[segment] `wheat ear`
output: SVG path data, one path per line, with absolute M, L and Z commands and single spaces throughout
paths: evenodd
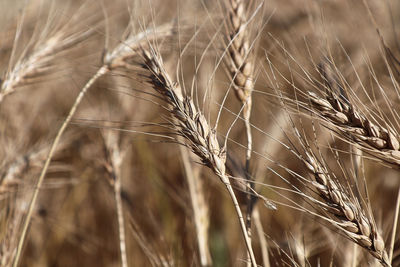
M 95 31 L 91 28 L 84 30 L 80 30 L 73 32 L 67 28 L 72 26 L 68 23 L 63 25 L 58 30 L 51 34 L 44 40 L 35 44 L 30 53 L 26 53 L 31 47 L 25 47 L 24 52 L 14 65 L 7 72 L 3 81 L 0 81 L 0 104 L 5 97 L 15 92 L 17 88 L 31 83 L 36 79 L 48 72 L 54 69 L 53 63 L 59 54 L 60 54 L 89 38 Z M 19 37 L 19 32 L 16 33 L 16 42 Z M 75 15 L 72 19 L 77 19 Z
M 342 188 L 316 158 L 311 153 L 307 153 L 304 162 L 307 168 L 314 176 L 315 180 L 312 184 L 319 194 L 322 199 L 327 203 L 329 208 L 328 211 L 334 215 L 338 221 L 336 223 L 339 228 L 342 229 L 346 236 L 361 246 L 367 249 L 371 255 L 378 259 L 384 266 L 391 266 L 385 249 L 385 245 L 383 240 L 377 229 L 375 224 L 364 212 L 359 203 L 345 192 Z
M 333 220 L 329 220 L 332 224 L 343 232 L 345 236 L 362 247 L 367 249 L 369 253 L 380 261 L 385 266 L 391 266 L 383 239 L 379 233 L 371 214 L 365 212 L 362 205 L 356 197 L 344 189 L 337 178 L 331 174 L 324 161 L 317 158 L 295 127 L 295 132 L 301 143 L 304 149 L 304 156 L 299 156 L 307 170 L 314 178 L 308 185 L 316 191 L 326 205 L 321 205 L 321 208 L 332 215 Z
M 323 68 L 320 71 L 325 81 L 327 92 L 326 96 L 322 97 L 313 92 L 308 92 L 309 99 L 312 105 L 312 109 L 321 119 L 337 129 L 350 143 L 356 143 L 367 153 L 379 159 L 396 166 L 400 166 L 400 151 L 399 135 L 389 124 L 381 125 L 374 122 L 359 111 L 351 102 L 346 95 L 344 95 L 343 89 L 339 90 L 334 90 L 334 86 L 341 88 L 338 81 Z
M 41 166 L 46 158 L 47 153 L 49 148 L 47 144 L 41 145 L 32 149 L 26 153 L 12 160 L 4 160 L 4 163 L 0 165 L 0 195 L 9 191 L 13 187 L 21 183 L 22 182 L 22 178 L 26 173 L 32 166 Z M 71 144 L 75 140 L 76 136 L 72 136 L 69 138 L 65 138 L 62 143 L 58 147 L 57 152 L 61 151 Z
M 168 103 L 172 115 L 176 122 L 175 126 L 178 134 L 184 137 L 187 144 L 192 150 L 202 161 L 209 168 L 219 177 L 221 181 L 226 187 L 234 205 L 237 214 L 251 262 L 254 267 L 257 265 L 251 244 L 251 241 L 248 236 L 244 219 L 238 202 L 227 174 L 225 165 L 226 157 L 226 152 L 224 148 L 221 148 L 217 140 L 217 135 L 215 130 L 210 127 L 205 117 L 197 108 L 189 97 L 184 97 L 178 83 L 172 82 L 164 67 L 162 59 L 158 53 L 153 50 L 151 54 L 149 51 L 143 50 L 143 57 L 145 61 L 145 67 L 152 73 L 150 77 L 153 88 L 159 93 L 164 96 L 164 100 Z
M 246 26 L 247 20 L 246 16 L 247 6 L 246 1 L 240 0 L 229 0 L 230 7 L 229 18 L 229 43 L 228 47 L 229 55 L 227 62 L 229 70 L 230 78 L 232 79 L 234 91 L 236 96 L 243 106 L 243 114 L 246 131 L 247 142 L 246 155 L 246 167 L 247 199 L 246 226 L 249 237 L 251 240 L 251 222 L 253 205 L 254 205 L 250 190 L 253 186 L 250 173 L 250 164 L 252 152 L 252 138 L 250 118 L 251 114 L 252 101 L 251 94 L 254 88 L 253 75 L 254 65 L 252 61 L 249 36 Z
M 368 118 L 359 112 L 353 107 L 339 101 L 337 97 L 330 97 L 324 98 L 319 96 L 313 92 L 309 92 L 308 95 L 314 109 L 321 119 L 328 122 L 339 130 L 350 141 L 354 141 L 361 146 L 361 148 L 368 153 L 378 158 L 394 165 L 400 166 L 399 137 L 395 130 L 388 125 L 385 127 L 377 124 L 373 122 Z

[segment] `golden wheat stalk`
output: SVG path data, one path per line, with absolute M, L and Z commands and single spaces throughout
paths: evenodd
M 227 60 L 227 64 L 229 71 L 230 77 L 232 81 L 235 94 L 237 98 L 243 105 L 243 114 L 246 131 L 247 140 L 246 157 L 246 165 L 247 195 L 247 201 L 246 224 L 248 235 L 251 240 L 251 224 L 252 210 L 254 204 L 249 190 L 253 186 L 251 182 L 250 168 L 250 164 L 252 152 L 252 136 L 250 119 L 251 115 L 252 99 L 251 94 L 254 89 L 253 75 L 254 67 L 250 42 L 249 30 L 247 27 L 247 12 L 248 2 L 241 0 L 229 0 L 229 16 L 228 27 L 229 31 L 228 42 L 229 44 L 227 48 L 229 52 L 229 56 Z
M 252 266 L 257 266 L 251 243 L 251 241 L 248 236 L 246 227 L 240 207 L 234 192 L 227 174 L 225 165 L 226 157 L 226 153 L 225 148 L 221 147 L 217 140 L 217 134 L 214 129 L 210 127 L 205 117 L 197 108 L 192 100 L 188 97 L 183 96 L 179 83 L 172 82 L 164 67 L 161 56 L 155 51 L 150 52 L 143 49 L 143 56 L 146 68 L 151 71 L 150 82 L 155 90 L 161 94 L 170 107 L 169 110 L 177 122 L 175 126 L 178 134 L 185 138 L 187 144 L 197 156 L 201 159 L 203 164 L 210 168 L 220 179 L 223 184 L 225 185 L 232 200 L 239 220 L 245 242 L 250 258 Z
M 105 144 L 106 159 L 107 165 L 107 169 L 111 177 L 110 182 L 112 184 L 114 191 L 114 195 L 117 214 L 120 253 L 121 267 L 128 267 L 127 252 L 126 244 L 125 227 L 125 223 L 123 211 L 123 205 L 121 195 L 121 186 L 122 180 L 121 171 L 121 167 L 124 155 L 124 152 L 120 150 L 119 143 L 119 134 L 111 131 L 107 131 L 103 133 L 103 137 Z
M 191 161 L 194 155 L 189 153 L 191 152 L 185 147 L 180 146 L 181 157 L 184 167 L 186 179 L 188 185 L 192 208 L 198 246 L 200 261 L 201 266 L 211 266 L 212 262 L 208 244 L 209 237 L 208 233 L 209 225 L 209 214 L 208 209 L 205 198 L 204 193 L 202 182 L 200 178 L 200 169 L 195 167 Z
M 67 116 L 60 128 L 51 146 L 41 173 L 37 181 L 33 195 L 29 205 L 25 221 L 18 244 L 16 256 L 14 260 L 13 267 L 17 267 L 18 265 L 28 228 L 37 199 L 38 195 L 52 158 L 63 133 L 66 129 L 80 104 L 87 92 L 97 80 L 112 70 L 118 67 L 122 67 L 124 64 L 124 60 L 129 57 L 133 57 L 138 55 L 136 47 L 140 47 L 140 44 L 146 45 L 150 38 L 147 37 L 139 33 L 137 38 L 128 39 L 135 43 L 130 43 L 122 42 L 124 46 L 132 47 L 130 53 L 118 46 L 114 49 L 120 52 L 114 54 L 114 50 L 106 54 L 103 65 L 96 72 L 83 87 L 78 95 Z M 152 32 L 151 39 L 157 38 L 157 30 L 153 28 Z

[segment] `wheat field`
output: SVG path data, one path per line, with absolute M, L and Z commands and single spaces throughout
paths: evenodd
M 400 240 L 397 229 L 400 203 L 400 2 L 365 0 L 100 0 L 1 0 L 0 9 L 0 266 L 222 266 L 266 266 L 400 266 Z

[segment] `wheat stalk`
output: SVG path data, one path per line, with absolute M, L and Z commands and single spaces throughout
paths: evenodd
M 249 238 L 251 239 L 251 224 L 252 210 L 254 205 L 250 188 L 254 187 L 251 181 L 250 168 L 250 164 L 252 152 L 252 138 L 250 118 L 251 114 L 252 101 L 251 94 L 254 89 L 253 75 L 254 67 L 252 60 L 252 51 L 250 46 L 250 42 L 247 25 L 247 5 L 246 1 L 240 0 L 229 0 L 230 7 L 229 18 L 229 36 L 228 40 L 229 44 L 227 48 L 229 52 L 229 56 L 227 61 L 230 77 L 232 81 L 235 94 L 237 98 L 243 105 L 243 114 L 246 131 L 247 140 L 246 157 L 246 163 L 245 167 L 246 173 L 247 202 L 246 225 Z
M 202 160 L 203 164 L 210 168 L 220 179 L 227 189 L 233 202 L 239 221 L 245 241 L 246 246 L 253 266 L 257 266 L 250 240 L 247 233 L 246 227 L 240 207 L 227 174 L 225 165 L 226 157 L 226 153 L 225 148 L 220 146 L 217 140 L 217 135 L 215 130 L 210 127 L 205 117 L 197 108 L 189 97 L 184 97 L 178 83 L 172 82 L 164 67 L 162 59 L 156 51 L 152 50 L 152 53 L 143 49 L 143 57 L 145 61 L 145 67 L 151 72 L 150 81 L 156 91 L 163 95 L 165 100 L 170 106 L 169 110 L 177 122 L 175 126 L 178 134 L 184 137 L 187 144 L 198 157 Z
M 251 189 L 255 189 L 250 172 L 250 161 L 251 163 L 253 140 L 251 127 L 252 93 L 254 89 L 254 49 L 252 49 L 252 43 L 249 32 L 252 30 L 248 27 L 249 21 L 247 17 L 250 3 L 243 0 L 230 0 L 228 29 L 229 29 L 228 44 L 227 48 L 229 52 L 229 56 L 226 63 L 228 67 L 235 94 L 237 98 L 243 106 L 243 116 L 246 132 L 247 142 L 245 172 L 247 200 L 246 225 L 248 234 L 250 239 L 252 238 L 251 230 L 253 211 L 256 213 L 253 219 L 255 220 L 258 236 L 262 245 L 267 247 L 267 242 L 262 230 L 262 225 L 259 214 L 258 208 L 255 204 L 256 200 L 251 193 Z M 262 248 L 262 253 L 264 266 L 269 266 L 268 251 L 266 248 Z
M 189 191 L 192 207 L 194 223 L 195 225 L 201 266 L 211 266 L 212 262 L 210 253 L 208 245 L 208 239 L 209 217 L 208 208 L 206 204 L 202 182 L 200 178 L 200 174 L 199 169 L 195 166 L 189 161 L 193 158 L 193 154 L 188 154 L 191 152 L 185 147 L 180 146 L 181 157 L 184 166 L 185 174 L 188 185 Z
M 118 46 L 114 49 L 121 51 L 117 54 L 112 52 L 105 55 L 113 55 L 109 57 L 106 56 L 103 64 L 84 86 L 79 93 L 66 118 L 58 131 L 56 136 L 52 144 L 41 173 L 37 181 L 33 195 L 29 205 L 28 211 L 21 235 L 18 245 L 16 256 L 14 260 L 13 267 L 17 267 L 24 242 L 33 211 L 40 189 L 54 153 L 63 133 L 69 124 L 83 98 L 87 92 L 98 79 L 117 67 L 122 67 L 125 58 L 137 56 L 137 49 L 132 49 L 130 53 Z M 140 38 L 134 38 L 130 39 L 135 43 L 124 43 L 125 46 L 132 47 L 134 48 L 140 46 L 140 41 L 145 45 L 149 39 L 139 33 Z M 157 32 L 155 29 L 153 32 L 152 38 L 157 38 Z
M 109 173 L 111 177 L 110 182 L 112 184 L 114 191 L 114 195 L 117 214 L 119 240 L 121 267 L 128 267 L 125 231 L 125 224 L 121 194 L 121 166 L 125 152 L 121 152 L 118 142 L 119 140 L 119 135 L 111 131 L 103 132 L 103 137 L 105 144 L 106 159 L 107 163 L 106 168 Z

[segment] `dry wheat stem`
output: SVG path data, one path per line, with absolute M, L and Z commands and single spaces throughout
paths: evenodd
M 266 267 L 270 267 L 269 257 L 268 248 L 268 244 L 266 240 L 265 235 L 262 224 L 259 210 L 256 205 L 255 209 L 254 207 L 253 216 L 254 222 L 256 229 L 257 233 L 259 237 L 260 243 L 261 251 L 263 262 L 263 266 Z
M 88 89 L 92 86 L 95 81 L 106 73 L 107 73 L 108 69 L 106 66 L 102 66 L 97 72 L 88 82 L 82 89 L 75 101 L 67 117 L 64 121 L 57 134 L 53 142 L 40 175 L 36 183 L 32 198 L 29 204 L 28 210 L 18 244 L 16 255 L 13 263 L 13 267 L 17 267 L 19 262 L 20 257 L 22 252 L 23 246 L 28 229 L 33 212 L 37 199 L 38 195 L 52 158 L 63 133 L 74 115 L 79 105 L 86 93 Z
M 116 178 L 115 181 L 114 188 L 114 192 L 116 204 L 117 214 L 118 225 L 119 239 L 120 250 L 121 262 L 121 266 L 124 267 L 128 267 L 127 252 L 126 245 L 125 230 L 125 226 L 124 219 L 122 202 L 121 195 L 121 182 L 120 178 Z
M 210 253 L 208 245 L 208 238 L 209 219 L 208 208 L 206 204 L 202 183 L 199 176 L 199 171 L 195 169 L 190 160 L 191 156 L 188 152 L 187 147 L 180 146 L 181 157 L 183 162 L 185 173 L 186 178 L 188 185 L 192 208 L 198 246 L 200 258 L 200 262 L 201 266 L 211 266 L 212 262 Z
M 399 188 L 398 192 L 396 204 L 394 219 L 392 233 L 390 245 L 389 250 L 389 255 L 388 257 L 390 262 L 392 263 L 394 248 L 397 227 L 399 214 L 400 204 L 400 190 Z
M 40 189 L 54 153 L 62 135 L 70 122 L 83 98 L 94 83 L 101 77 L 113 69 L 124 65 L 124 60 L 129 57 L 133 57 L 137 55 L 137 50 L 132 48 L 136 48 L 140 46 L 140 42 L 146 43 L 149 39 L 139 33 L 136 38 L 128 39 L 134 43 L 130 43 L 123 42 L 123 46 L 133 47 L 128 51 L 118 46 L 114 49 L 120 53 L 107 53 L 104 59 L 104 64 L 98 70 L 89 80 L 81 90 L 62 125 L 59 130 L 53 142 L 39 178 L 36 184 L 34 192 L 31 201 L 29 205 L 28 212 L 26 217 L 18 244 L 16 256 L 12 267 L 17 267 L 21 253 L 34 208 L 38 195 Z M 155 30 L 150 32 L 154 34 L 150 39 L 153 40 L 157 37 L 157 31 Z
M 108 165 L 108 171 L 110 174 L 112 179 L 111 182 L 113 186 L 114 190 L 114 194 L 117 213 L 119 240 L 120 253 L 121 261 L 121 267 L 128 267 L 125 232 L 125 226 L 121 193 L 121 167 L 123 156 L 119 148 L 118 141 L 118 137 L 115 133 L 110 131 L 106 136 L 102 135 L 105 142 L 105 146 L 106 154 Z
M 170 105 L 170 111 L 174 118 L 177 122 L 175 126 L 179 134 L 184 137 L 188 145 L 192 150 L 202 161 L 208 167 L 219 177 L 226 187 L 234 205 L 240 224 L 247 249 L 253 266 L 257 266 L 252 247 L 251 242 L 248 236 L 246 227 L 240 207 L 225 169 L 226 154 L 225 149 L 220 147 L 215 130 L 210 127 L 203 114 L 199 111 L 190 98 L 183 96 L 179 84 L 173 82 L 165 70 L 161 57 L 156 51 L 149 52 L 144 50 L 143 55 L 145 62 L 145 67 L 151 72 L 150 81 L 154 89 L 164 96 L 165 100 Z
M 229 38 L 229 43 L 228 50 L 230 56 L 227 63 L 232 80 L 235 94 L 239 101 L 244 105 L 243 114 L 246 131 L 247 140 L 246 159 L 247 198 L 247 207 L 246 218 L 247 230 L 250 240 L 251 238 L 251 221 L 253 205 L 254 205 L 252 197 L 249 190 L 252 186 L 250 172 L 250 163 L 252 152 L 252 138 L 250 118 L 251 114 L 252 101 L 251 94 L 254 88 L 253 77 L 253 72 L 254 68 L 250 54 L 251 53 L 249 35 L 246 26 L 246 9 L 247 11 L 246 1 L 240 0 L 230 0 L 229 29 L 230 27 Z

